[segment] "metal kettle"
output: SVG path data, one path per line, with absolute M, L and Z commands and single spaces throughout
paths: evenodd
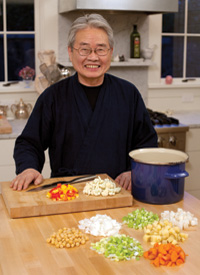
M 14 114 L 17 119 L 24 119 L 28 118 L 32 109 L 32 105 L 30 103 L 26 104 L 24 102 L 21 98 L 18 104 L 12 104 L 11 106 L 11 110 Z

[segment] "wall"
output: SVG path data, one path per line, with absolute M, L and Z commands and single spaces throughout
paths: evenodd
M 191 85 L 190 83 L 183 83 L 185 84 L 164 85 L 166 84 L 160 85 L 153 85 L 149 84 L 148 93 L 148 104 L 147 102 L 148 107 L 154 110 L 159 111 L 163 111 L 170 110 L 172 113 L 180 111 L 185 111 L 187 112 L 195 110 L 200 110 L 200 85 L 196 84 Z

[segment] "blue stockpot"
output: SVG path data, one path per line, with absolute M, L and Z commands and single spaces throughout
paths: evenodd
M 181 152 L 179 154 L 185 154 L 185 161 L 181 160 L 180 162 L 176 161 L 176 163 L 172 162 L 173 163 L 168 162 L 167 164 L 161 163 L 155 164 L 155 160 L 153 161 L 154 163 L 145 163 L 134 159 L 133 153 L 139 150 L 136 150 L 129 153 L 132 158 L 131 163 L 132 189 L 132 194 L 134 198 L 138 200 L 146 203 L 155 204 L 170 204 L 175 203 L 179 201 L 183 198 L 184 194 L 184 178 L 189 175 L 185 170 L 185 163 L 188 157 L 185 153 Z M 152 149 L 138 149 L 143 152 L 147 150 L 150 155 L 154 153 L 160 152 L 161 154 L 178 152 L 180 151 L 169 149 L 165 149 L 156 148 Z

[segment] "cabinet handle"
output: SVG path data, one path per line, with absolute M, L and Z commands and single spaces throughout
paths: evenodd
M 160 136 L 158 136 L 157 143 L 158 143 L 158 147 L 163 147 L 163 144 L 164 138 Z
M 176 137 L 172 136 L 170 136 L 169 139 L 169 144 L 172 144 L 170 145 L 176 146 Z

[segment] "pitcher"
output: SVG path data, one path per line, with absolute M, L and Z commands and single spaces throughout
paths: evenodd
M 11 110 L 14 114 L 17 119 L 24 119 L 28 118 L 32 109 L 32 105 L 30 103 L 26 104 L 24 102 L 21 98 L 19 104 L 12 104 L 11 106 Z

